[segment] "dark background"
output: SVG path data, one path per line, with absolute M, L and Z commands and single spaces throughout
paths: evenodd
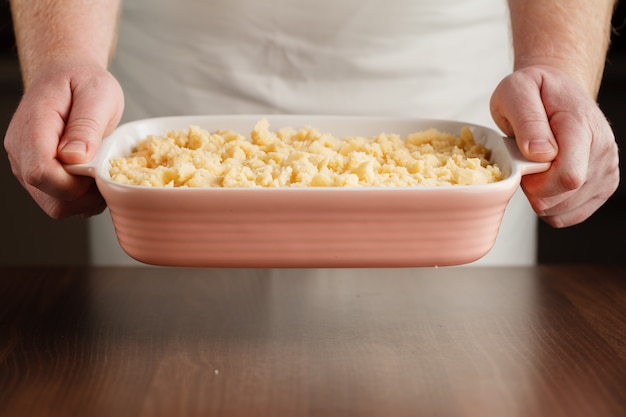
M 19 264 L 88 264 L 87 230 L 85 221 L 77 218 L 55 221 L 47 217 L 30 198 L 11 173 L 6 154 L 2 148 L 0 159 L 0 189 L 2 196 L 0 207 L 0 265 Z M 622 263 L 626 262 L 626 186 L 624 182 L 623 160 L 621 161 L 622 183 L 613 197 L 589 219 L 582 224 L 563 229 L 554 229 L 540 221 L 539 227 L 539 241 L 538 258 L 541 263 L 585 262 Z M 626 145 L 626 110 L 623 105 L 626 97 L 626 47 L 625 6 L 622 2 L 617 7 L 613 20 L 614 31 L 598 103 L 612 124 L 621 151 Z M 0 132 L 4 133 L 21 95 L 21 85 L 8 3 L 0 1 Z

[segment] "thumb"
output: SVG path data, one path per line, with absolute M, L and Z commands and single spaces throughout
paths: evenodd
M 119 105 L 113 97 L 99 94 L 98 91 L 90 90 L 75 94 L 71 109 L 57 151 L 59 160 L 63 163 L 74 164 L 87 162 L 94 158 L 103 137 L 115 128 L 121 117 L 121 109 L 118 111 Z
M 523 113 L 517 123 L 512 123 L 514 137 L 519 148 L 522 153 L 528 160 L 538 162 L 548 162 L 552 161 L 556 158 L 558 151 L 558 146 L 555 139 L 548 121 L 541 121 L 533 120 L 532 117 L 525 119 Z
M 556 158 L 558 151 L 558 145 L 551 127 L 550 121 L 545 109 L 540 90 L 536 85 L 525 85 L 521 83 L 505 82 L 494 93 L 491 104 L 492 115 L 495 121 L 505 133 L 514 137 L 521 152 L 529 160 L 539 162 L 550 162 Z
M 60 143 L 58 151 L 58 157 L 61 162 L 71 164 L 89 162 L 94 156 L 98 140 L 102 137 L 100 128 L 96 121 L 92 119 L 83 118 L 78 120 L 74 119 L 68 121 L 63 139 Z

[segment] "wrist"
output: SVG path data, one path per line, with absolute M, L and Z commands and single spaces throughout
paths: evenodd
M 51 68 L 90 66 L 106 69 L 115 44 L 117 18 L 119 11 L 119 0 L 101 0 L 90 2 L 71 0 L 60 0 L 40 2 L 34 2 L 26 0 L 11 0 L 13 24 L 23 80 L 26 87 L 43 74 L 49 73 Z
M 54 79 L 72 79 L 81 74 L 98 73 L 107 72 L 107 64 L 96 58 L 84 57 L 77 58 L 58 50 L 58 52 L 51 53 L 45 57 L 40 57 L 36 60 L 20 60 L 21 73 L 24 91 L 27 91 L 41 80 Z
M 571 58 L 552 56 L 532 55 L 534 56 L 515 57 L 514 70 L 516 71 L 528 69 L 536 69 L 542 72 L 556 72 L 569 77 L 586 90 L 589 95 L 595 99 L 598 93 L 603 73 L 602 71 L 603 65 L 576 65 Z

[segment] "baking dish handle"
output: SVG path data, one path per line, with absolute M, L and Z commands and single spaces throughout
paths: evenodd
M 94 165 L 90 163 L 83 163 L 81 164 L 64 164 L 64 169 L 69 173 L 73 175 L 86 176 L 95 178 L 96 174 L 96 169 Z
M 511 157 L 513 161 L 520 169 L 522 175 L 532 174 L 544 172 L 548 170 L 551 166 L 551 162 L 536 162 L 530 161 L 525 158 L 521 152 L 518 147 L 515 139 L 510 137 L 504 137 L 504 142 Z

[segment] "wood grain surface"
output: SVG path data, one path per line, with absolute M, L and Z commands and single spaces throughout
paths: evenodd
M 141 268 L 0 268 L 0 416 L 443 416 L 626 417 L 626 266 L 552 265 L 535 267 L 488 268 L 273 270 Z

